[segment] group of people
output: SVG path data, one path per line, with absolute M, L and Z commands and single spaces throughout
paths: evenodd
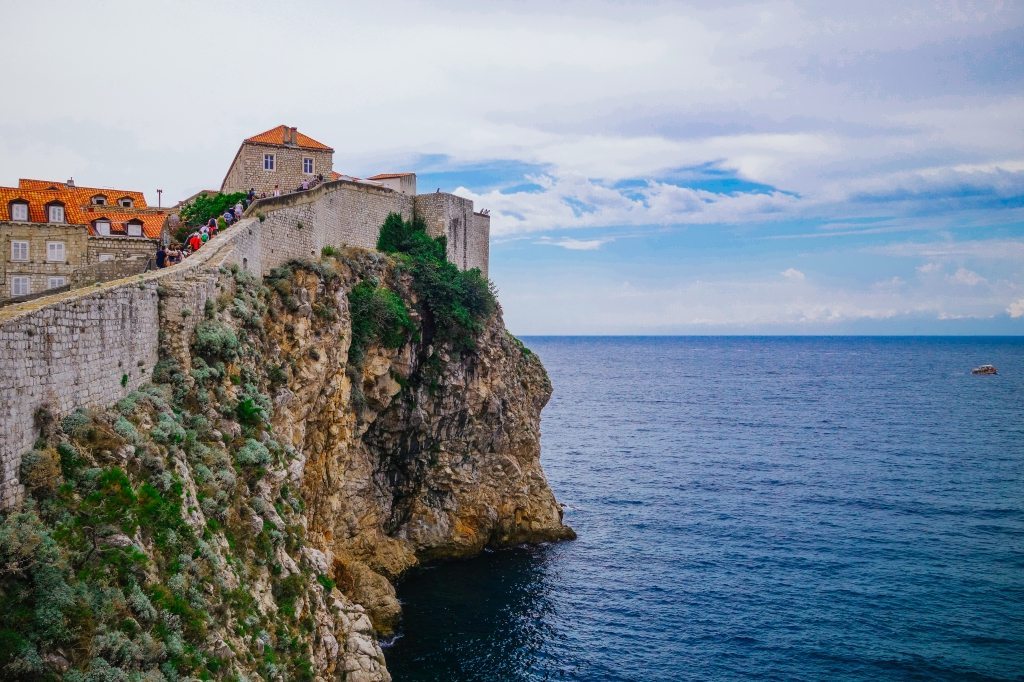
M 206 243 L 217 234 L 220 228 L 218 218 L 211 217 L 206 224 L 193 232 L 185 239 L 183 244 L 173 243 L 168 247 L 160 246 L 156 255 L 156 268 L 164 268 L 181 262 L 186 258 L 196 252 Z M 250 188 L 246 196 L 233 207 L 229 207 L 219 218 L 227 228 L 242 218 L 244 212 L 254 200 L 268 197 L 266 192 L 261 193 L 258 197 L 254 188 Z M 294 192 L 307 191 L 324 182 L 324 174 L 319 174 L 311 179 L 304 179 Z M 272 196 L 281 196 L 281 191 L 279 185 L 275 184 Z
M 205 244 L 216 236 L 221 227 L 221 220 L 225 229 L 240 220 L 249 204 L 256 198 L 255 188 L 250 188 L 246 196 L 232 207 L 228 207 L 220 217 L 210 217 L 206 224 L 194 231 L 186 237 L 183 244 L 173 243 L 167 248 L 161 245 L 156 254 L 156 268 L 162 268 L 171 266 L 181 262 L 189 256 L 195 253 Z
M 314 188 L 325 181 L 323 174 L 318 174 L 310 179 L 304 179 L 292 192 L 307 191 Z M 263 199 L 269 196 L 278 197 L 282 194 L 279 184 L 275 184 L 271 194 L 264 192 L 260 194 L 259 198 Z M 251 198 L 255 196 L 254 191 L 250 189 Z

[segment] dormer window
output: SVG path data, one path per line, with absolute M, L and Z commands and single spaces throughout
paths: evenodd
M 28 203 L 23 201 L 15 201 L 10 203 L 10 215 L 12 221 L 21 222 L 28 222 L 29 218 Z
M 100 206 L 107 205 L 107 197 L 101 194 L 93 196 L 91 200 L 92 204 Z
M 95 233 L 100 236 L 110 236 L 111 224 L 109 220 L 105 218 L 95 220 L 93 224 Z
M 143 227 L 142 221 L 136 219 L 127 222 L 127 235 L 133 237 L 141 237 L 143 233 L 142 229 Z
M 129 208 L 133 207 L 134 203 L 130 197 L 123 197 L 118 200 L 118 204 L 122 207 Z
M 57 203 L 52 203 L 47 205 L 47 219 L 49 223 L 65 223 L 65 208 L 63 204 Z

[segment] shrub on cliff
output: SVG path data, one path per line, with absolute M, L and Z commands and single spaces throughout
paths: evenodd
M 193 348 L 196 352 L 209 360 L 214 359 L 232 360 L 236 357 L 239 343 L 237 336 L 232 328 L 218 321 L 207 320 L 200 323 L 196 328 Z
M 444 237 L 431 238 L 427 233 L 425 224 L 420 217 L 406 222 L 399 214 L 391 213 L 381 227 L 377 245 L 378 250 L 398 255 L 410 267 L 414 286 L 432 323 L 432 329 L 428 330 L 428 341 L 431 337 L 441 343 L 451 343 L 456 351 L 475 349 L 475 340 L 485 322 L 497 309 L 496 298 L 491 284 L 477 268 L 463 272 L 446 258 L 446 241 Z
M 376 343 L 388 348 L 399 348 L 415 329 L 402 299 L 389 289 L 369 281 L 364 281 L 353 287 L 348 296 L 350 305 L 352 334 L 349 356 L 353 364 L 360 364 L 368 346 Z

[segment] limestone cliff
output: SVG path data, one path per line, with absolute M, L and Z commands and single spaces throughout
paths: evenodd
M 393 631 L 400 613 L 391 581 L 419 561 L 471 556 L 484 548 L 572 538 L 540 467 L 539 419 L 552 388 L 538 359 L 505 331 L 499 311 L 468 327 L 472 334 L 457 344 L 444 334 L 408 261 L 352 248 L 316 262 L 277 269 L 264 283 L 226 270 L 216 282 L 221 294 L 201 311 L 174 308 L 172 291 L 162 301 L 162 358 L 152 384 L 107 411 L 79 411 L 58 423 L 39 413 L 43 437 L 25 458 L 22 474 L 30 495 L 23 510 L 6 516 L 0 529 L 0 664 L 5 679 L 183 679 L 188 678 L 390 680 L 376 636 Z M 354 291 L 383 300 L 353 311 Z

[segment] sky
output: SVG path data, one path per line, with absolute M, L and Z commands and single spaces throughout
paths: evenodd
M 449 190 L 492 212 L 490 270 L 511 332 L 523 334 L 1024 334 L 1024 2 L 599 2 L 266 3 L 262 2 L 0 2 L 5 97 L 0 112 L 0 185 L 31 177 L 143 190 L 153 204 L 159 187 L 166 205 L 203 188 L 217 188 L 243 138 L 284 123 L 334 147 L 334 170 L 362 177 L 389 171 L 415 171 L 420 191 Z

